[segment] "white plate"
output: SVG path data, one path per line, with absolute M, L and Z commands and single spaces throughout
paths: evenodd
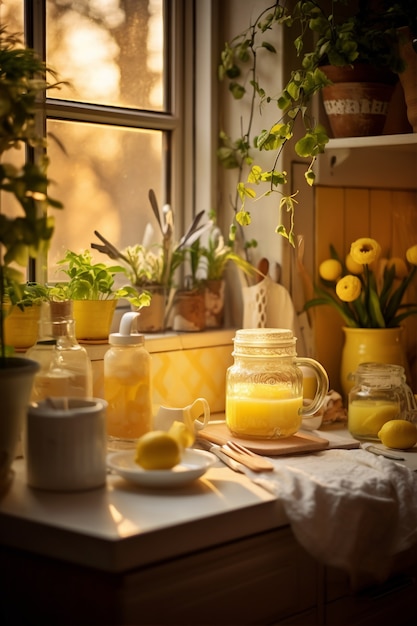
M 182 486 L 202 476 L 217 460 L 212 453 L 205 451 L 190 449 L 186 449 L 183 453 L 181 461 L 179 464 L 168 470 L 147 470 L 140 467 L 134 460 L 135 451 L 131 450 L 111 453 L 107 457 L 107 464 L 110 469 L 124 478 L 130 481 L 143 486 L 156 487 L 164 488 Z

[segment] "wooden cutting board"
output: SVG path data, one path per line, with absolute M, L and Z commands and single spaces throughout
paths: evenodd
M 324 450 L 329 447 L 329 440 L 307 433 L 297 433 L 289 437 L 275 440 L 267 439 L 252 439 L 234 436 L 230 432 L 225 422 L 221 421 L 216 421 L 208 424 L 204 429 L 198 431 L 198 437 L 219 445 L 224 445 L 229 439 L 243 445 L 252 451 L 262 455 L 273 456 L 285 455 Z

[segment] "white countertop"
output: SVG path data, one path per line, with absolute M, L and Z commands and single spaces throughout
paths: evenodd
M 25 460 L 19 458 L 13 464 L 15 475 L 9 491 L 0 499 L 0 540 L 2 545 L 19 549 L 110 572 L 120 572 L 154 563 L 288 525 L 288 521 L 282 503 L 272 494 L 252 482 L 247 476 L 234 472 L 219 461 L 201 478 L 184 487 L 167 489 L 148 489 L 131 483 L 115 475 L 108 475 L 105 487 L 85 492 L 71 493 L 59 493 L 36 490 L 26 484 Z M 340 443 L 340 437 L 351 439 L 347 431 L 338 429 L 335 433 L 314 431 Z M 406 454 L 405 465 L 417 470 L 417 447 Z
M 115 475 L 108 475 L 106 487 L 85 492 L 71 493 L 56 493 L 37 490 L 27 486 L 24 459 L 17 459 L 13 466 L 15 474 L 11 487 L 0 501 L 0 530 L 1 544 L 109 571 L 121 571 L 155 562 L 275 528 L 288 523 L 280 503 L 271 494 L 254 484 L 245 476 L 232 471 L 219 462 L 202 477 L 188 486 L 172 489 L 147 489 L 134 485 Z

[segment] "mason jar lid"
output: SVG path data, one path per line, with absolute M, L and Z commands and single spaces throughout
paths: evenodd
M 358 365 L 357 369 L 353 374 L 353 379 L 359 384 L 367 384 L 372 386 L 385 387 L 391 387 L 404 385 L 406 381 L 405 370 L 401 365 L 373 362 L 366 362 Z
M 234 355 L 248 355 L 263 356 L 267 355 L 276 356 L 296 356 L 295 343 L 296 345 L 296 339 L 290 329 L 272 328 L 255 328 L 251 329 L 245 329 L 237 330 L 234 340 Z

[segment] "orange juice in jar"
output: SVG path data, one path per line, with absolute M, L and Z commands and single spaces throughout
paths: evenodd
M 323 367 L 315 359 L 296 357 L 295 346 L 296 341 L 290 329 L 276 329 L 262 328 L 238 330 L 234 339 L 234 364 L 228 368 L 226 376 L 226 423 L 232 434 L 243 437 L 275 439 L 289 437 L 298 431 L 304 417 L 313 416 L 325 399 L 328 387 L 328 377 Z M 308 367 L 315 377 L 316 387 L 314 398 L 303 404 L 303 375 L 301 365 Z
M 300 428 L 302 419 L 300 411 L 304 400 L 301 395 L 293 397 L 288 389 L 280 388 L 275 385 L 243 383 L 234 387 L 233 392 L 228 394 L 226 404 L 227 423 L 233 434 L 254 437 L 278 438 L 292 435 Z

